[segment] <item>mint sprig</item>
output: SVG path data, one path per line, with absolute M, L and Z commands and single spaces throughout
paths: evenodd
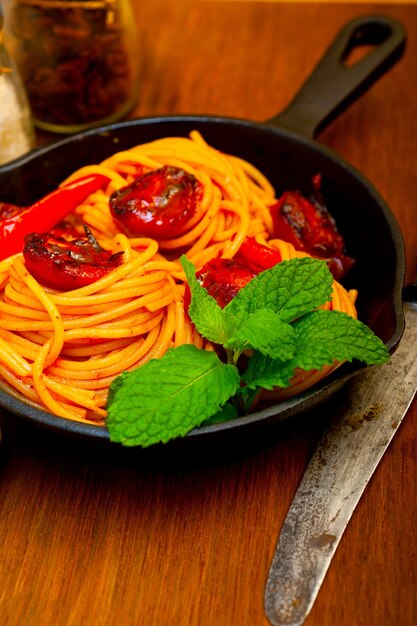
M 184 435 L 190 430 L 221 410 L 226 401 L 237 392 L 240 382 L 239 372 L 234 365 L 222 363 L 215 353 L 198 349 L 192 345 L 184 345 L 169 350 L 161 359 L 154 359 L 133 371 L 124 373 L 112 384 L 111 401 L 109 406 L 107 424 L 112 441 L 119 442 L 127 446 L 140 445 L 144 447 Z
M 191 291 L 190 316 L 199 333 L 208 340 L 224 348 L 224 361 L 215 353 L 188 345 L 172 348 L 160 359 L 154 359 L 134 371 L 124 373 L 113 382 L 109 393 L 107 425 L 111 440 L 127 445 L 147 446 L 182 436 L 199 425 L 232 419 L 237 416 L 237 406 L 243 414 L 249 410 L 252 399 L 260 388 L 269 389 L 288 386 L 296 369 L 319 370 L 327 364 L 358 359 L 369 365 L 383 363 L 390 358 L 386 346 L 367 326 L 342 312 L 318 309 L 331 298 L 333 278 L 325 262 L 307 257 L 283 262 L 255 277 L 222 309 L 196 279 L 194 265 L 183 256 L 181 262 Z
M 296 345 L 294 330 L 291 325 L 282 321 L 275 312 L 269 309 L 258 309 L 241 320 L 236 323 L 230 336 L 224 343 L 224 347 L 229 350 L 233 350 L 239 356 L 244 351 L 250 349 L 255 349 L 264 354 L 283 361 L 290 359 L 294 354 Z

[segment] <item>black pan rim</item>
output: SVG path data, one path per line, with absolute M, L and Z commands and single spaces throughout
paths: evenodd
M 229 421 L 198 427 L 187 433 L 182 439 L 195 438 L 227 431 L 237 428 L 244 428 L 266 420 L 276 423 L 286 422 L 295 412 L 300 413 L 299 405 L 306 402 L 323 391 L 335 385 L 339 388 L 362 369 L 362 364 L 346 364 L 316 385 L 308 389 L 304 393 L 284 401 L 277 405 L 272 405 L 248 415 L 239 417 Z M 105 442 L 111 442 L 107 429 L 103 426 L 75 421 L 60 417 L 26 403 L 22 400 L 9 394 L 5 391 L 0 390 L 0 405 L 16 415 L 30 422 L 54 431 L 96 439 Z M 280 406 L 283 410 L 277 412 L 276 406 Z

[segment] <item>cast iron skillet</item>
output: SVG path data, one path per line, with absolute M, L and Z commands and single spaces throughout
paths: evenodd
M 272 181 L 278 194 L 284 190 L 295 189 L 306 191 L 314 174 L 321 172 L 323 179 L 323 193 L 345 239 L 348 251 L 358 261 L 344 283 L 359 289 L 358 309 L 360 318 L 380 336 L 392 352 L 398 343 L 403 330 L 402 291 L 405 265 L 402 238 L 399 228 L 389 208 L 368 180 L 334 153 L 314 140 L 315 135 L 348 104 L 365 90 L 400 57 L 404 49 L 405 35 L 402 26 L 392 19 L 378 15 L 358 18 L 344 27 L 289 107 L 276 117 L 263 124 L 236 119 L 202 116 L 163 117 L 133 120 L 91 130 L 38 149 L 0 169 L 1 200 L 24 205 L 34 201 L 56 187 L 67 175 L 85 164 L 99 162 L 114 152 L 164 136 L 185 136 L 196 128 L 210 144 L 228 153 L 239 155 L 254 164 Z M 195 429 L 181 441 L 196 444 L 195 438 L 209 439 L 257 431 L 261 425 L 287 421 L 317 406 L 332 394 L 355 373 L 360 372 L 361 365 L 345 365 L 318 385 L 295 398 L 230 422 Z M 32 408 L 4 393 L 0 393 L 0 404 L 8 410 L 33 422 L 63 433 L 79 435 L 95 443 L 108 441 L 106 428 L 66 420 Z M 343 62 L 353 48 L 360 45 L 373 45 L 372 52 L 355 65 L 348 68 Z

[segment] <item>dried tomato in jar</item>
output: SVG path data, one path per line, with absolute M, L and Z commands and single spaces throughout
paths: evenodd
M 26 88 L 35 125 L 44 130 L 55 132 L 70 133 L 117 120 L 127 115 L 135 103 L 137 95 L 138 60 L 136 23 L 128 0 L 11 0 L 7 17 L 9 49 L 19 69 Z

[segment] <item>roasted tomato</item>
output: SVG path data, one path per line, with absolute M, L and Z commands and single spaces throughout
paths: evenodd
M 67 239 L 48 233 L 33 233 L 25 237 L 25 244 L 23 253 L 27 270 L 42 284 L 51 288 L 63 291 L 76 289 L 92 283 L 120 265 L 122 261 L 122 251 L 114 254 L 101 248 L 87 228 L 86 230 L 87 236 Z
M 187 231 L 187 224 L 196 211 L 197 204 L 202 195 L 203 190 L 202 186 L 192 174 L 175 167 L 165 166 L 155 171 L 152 171 L 142 175 L 127 186 L 114 192 L 110 198 L 110 208 L 112 215 L 115 220 L 129 236 L 143 236 L 158 239 L 165 239 L 179 236 Z
M 49 234 L 55 237 L 63 237 L 65 240 L 76 239 L 80 238 L 80 234 L 76 228 L 71 222 L 64 220 L 58 224 L 49 231 Z
M 246 237 L 235 257 L 235 259 L 244 263 L 258 273 L 271 268 L 283 260 L 279 251 L 258 243 L 253 237 Z
M 251 268 L 242 261 L 234 259 L 227 259 L 220 258 L 209 261 L 196 275 L 200 283 L 217 302 L 223 308 L 231 301 L 238 291 L 254 278 L 260 272 Z
M 335 278 L 341 279 L 353 265 L 354 260 L 346 255 L 344 241 L 338 230 L 335 222 L 324 203 L 320 190 L 321 179 L 318 175 L 313 178 L 314 193 L 311 198 L 307 199 L 298 191 L 286 191 L 271 209 L 274 226 L 273 236 L 289 242 L 298 250 L 302 250 L 315 257 L 325 259 Z
M 218 303 L 223 308 L 233 299 L 240 289 L 261 272 L 274 266 L 282 260 L 279 252 L 261 244 L 251 237 L 247 237 L 244 241 L 235 257 L 231 259 L 216 258 L 210 261 L 199 270 L 196 275 L 199 282 Z M 187 311 L 191 298 L 190 291 L 187 284 L 185 292 L 184 305 Z

